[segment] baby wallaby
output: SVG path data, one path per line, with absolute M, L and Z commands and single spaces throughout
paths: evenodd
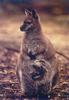
M 31 9 L 26 9 L 25 12 L 26 17 L 25 18 L 23 24 L 20 28 L 20 30 L 24 32 L 24 37 L 22 41 L 20 53 L 20 57 L 17 65 L 17 77 L 18 77 L 21 89 L 24 96 L 31 96 L 44 94 L 45 95 L 49 92 L 52 87 L 53 79 L 55 75 L 56 75 L 58 71 L 57 64 L 57 60 L 55 56 L 55 50 L 53 46 L 49 40 L 45 37 L 44 36 L 42 32 L 40 21 L 39 17 L 36 11 L 37 10 Z M 38 61 L 40 65 L 38 67 L 36 63 L 34 62 Z M 43 64 L 44 62 L 44 66 Z

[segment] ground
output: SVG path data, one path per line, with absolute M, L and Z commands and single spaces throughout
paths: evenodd
M 19 87 L 18 80 L 16 76 L 16 66 L 19 54 L 20 45 L 22 37 L 24 33 L 20 32 L 19 26 L 23 23 L 24 17 L 25 17 L 23 13 L 19 12 L 18 13 L 10 15 L 8 14 L 10 13 L 1 13 L 0 16 L 0 100 L 20 100 L 21 94 L 20 88 Z M 48 15 L 44 13 L 39 13 L 41 17 L 41 23 L 44 35 L 48 37 L 54 46 L 56 50 L 64 54 L 69 57 L 69 15 L 62 15 L 58 16 Z M 65 59 L 65 58 L 60 55 L 56 54 L 56 55 L 58 58 L 60 63 L 59 72 L 59 80 L 56 85 L 52 91 L 51 95 L 50 100 L 68 100 L 69 98 L 69 66 L 69 61 Z M 18 99 L 15 99 L 16 98 Z

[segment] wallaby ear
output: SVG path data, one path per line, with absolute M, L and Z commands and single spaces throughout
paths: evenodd
M 25 12 L 26 16 L 31 15 L 32 15 L 32 13 L 29 9 L 25 9 Z
M 38 15 L 36 10 L 34 9 L 33 8 L 32 13 L 33 18 L 38 19 Z
M 38 15 L 35 9 L 29 8 L 24 10 L 26 11 L 25 12 L 26 16 L 30 15 L 31 16 L 35 19 L 38 19 Z

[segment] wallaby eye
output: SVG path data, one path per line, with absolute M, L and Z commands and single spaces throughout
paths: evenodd
M 27 24 L 31 24 L 31 22 L 27 22 Z
M 26 21 L 23 23 L 27 24 L 31 24 L 33 22 L 29 21 Z

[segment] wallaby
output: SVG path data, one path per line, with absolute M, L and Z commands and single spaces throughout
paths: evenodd
M 41 95 L 45 95 L 50 91 L 51 91 L 52 86 L 53 84 L 53 80 L 55 76 L 58 72 L 58 65 L 57 61 L 58 62 L 55 56 L 56 53 L 54 48 L 50 41 L 45 37 L 44 36 L 42 32 L 40 21 L 40 19 L 36 11 L 37 10 L 31 9 L 26 9 L 25 12 L 26 17 L 25 18 L 23 24 L 20 28 L 20 30 L 24 32 L 24 37 L 21 44 L 20 56 L 18 60 L 17 69 L 17 77 L 18 77 L 21 89 L 24 96 L 28 96 Z

